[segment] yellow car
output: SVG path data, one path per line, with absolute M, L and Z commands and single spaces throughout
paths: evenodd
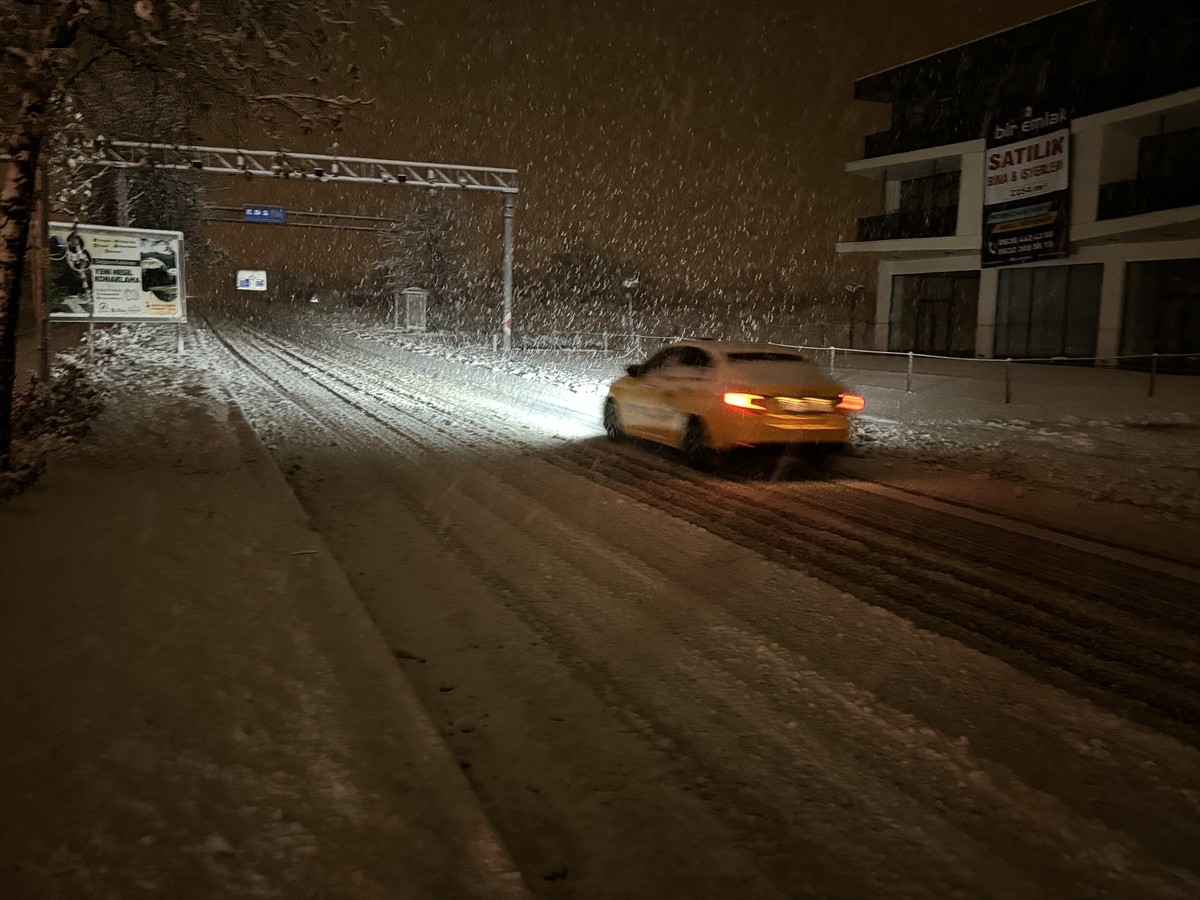
M 702 468 L 712 464 L 719 453 L 739 447 L 804 445 L 824 457 L 850 442 L 852 413 L 864 409 L 863 397 L 849 392 L 822 373 L 797 352 L 767 344 L 698 340 L 675 343 L 662 347 L 645 362 L 627 367 L 627 374 L 611 385 L 604 405 L 603 420 L 608 437 L 616 441 L 628 436 L 652 441 L 680 449 L 690 464 Z

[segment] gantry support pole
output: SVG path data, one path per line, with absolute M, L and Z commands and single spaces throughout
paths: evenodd
M 503 198 L 504 233 L 503 238 L 503 296 L 504 300 L 503 313 L 503 349 L 506 354 L 510 352 L 511 346 L 513 302 L 513 258 L 515 202 L 515 195 L 506 193 Z

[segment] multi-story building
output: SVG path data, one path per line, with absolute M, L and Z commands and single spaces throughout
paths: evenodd
M 1156 352 L 1163 368 L 1200 372 L 1200 6 L 1189 0 L 1157 0 L 1153 3 L 1095 0 L 1064 11 L 855 81 L 856 100 L 891 104 L 891 127 L 866 137 L 864 158 L 846 164 L 847 172 L 879 181 L 882 213 L 858 220 L 855 240 L 837 244 L 838 252 L 871 254 L 878 262 L 874 333 L 875 349 L 957 356 L 1024 358 L 1099 358 L 1101 364 L 1146 365 Z M 1064 224 L 1057 258 L 998 259 L 984 248 L 1016 201 L 992 207 L 999 156 L 994 139 L 1014 130 L 1004 113 L 1016 109 L 1052 124 L 1061 112 L 1069 120 L 1059 212 Z M 1041 147 L 1028 144 L 1026 163 L 1040 159 Z M 1043 222 L 1055 218 L 1051 203 L 1039 205 Z M 1010 168 L 1013 178 L 1047 169 Z

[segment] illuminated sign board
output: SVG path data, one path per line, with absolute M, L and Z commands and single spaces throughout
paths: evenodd
M 237 289 L 249 291 L 267 291 L 267 276 L 265 270 L 238 270 L 237 275 Z
M 245 206 L 243 211 L 244 221 L 277 224 L 284 224 L 286 216 L 285 208 L 277 206 L 267 206 L 258 205 L 254 206 Z
M 49 224 L 47 296 L 50 320 L 58 321 L 131 322 L 166 322 L 181 323 L 186 321 L 183 238 L 180 232 L 55 222 Z

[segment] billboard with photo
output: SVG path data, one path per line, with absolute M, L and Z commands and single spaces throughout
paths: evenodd
M 1069 181 L 1070 125 L 1066 108 L 1046 110 L 1026 105 L 1007 116 L 997 116 L 989 124 L 986 137 L 981 258 L 983 268 L 1063 258 L 1069 256 Z
M 183 239 L 182 232 L 51 222 L 49 226 L 47 295 L 50 320 L 63 321 L 126 322 L 165 322 L 180 323 L 186 321 Z

